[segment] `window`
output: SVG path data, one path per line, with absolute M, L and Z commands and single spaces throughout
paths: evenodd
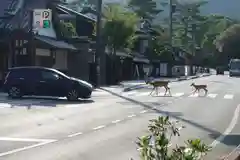
M 41 74 L 43 79 L 50 80 L 55 80 L 59 79 L 59 78 L 58 74 L 52 72 L 46 71 L 42 71 Z
M 11 70 L 9 74 L 9 77 L 14 78 L 25 77 L 26 75 L 26 71 L 25 71 L 22 69 L 18 69 L 14 70 Z
M 29 79 L 33 79 L 37 78 L 36 72 L 34 70 L 28 69 L 12 69 L 14 70 L 10 70 L 8 77 L 9 78 L 14 78 L 12 79 L 18 78 L 16 79 L 20 78 Z

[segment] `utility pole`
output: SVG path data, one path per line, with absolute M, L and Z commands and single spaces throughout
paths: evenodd
M 102 0 L 98 0 L 97 7 L 97 15 L 96 32 L 96 46 L 95 57 L 96 73 L 96 86 L 99 86 L 101 82 L 100 65 L 101 50 L 101 26 L 102 10 Z
M 169 29 L 170 43 L 170 51 L 172 54 L 173 50 L 173 0 L 168 0 L 170 1 L 169 4 Z
M 192 27 L 192 55 L 195 56 L 196 54 L 196 34 L 195 36 L 196 32 L 196 25 L 194 21 L 191 27 Z
M 30 27 L 29 25 L 30 29 L 30 32 L 29 30 L 30 35 L 29 44 L 31 44 L 27 47 L 29 47 L 30 54 L 28 55 L 30 55 L 31 63 L 30 65 L 34 66 L 35 64 L 36 59 L 35 46 L 34 42 L 35 34 L 33 28 L 33 24 L 34 12 L 33 10 L 29 10 L 30 20 L 29 19 Z
M 170 1 L 169 4 L 169 37 L 170 37 L 169 39 L 170 43 L 169 41 L 170 45 L 170 53 L 173 54 L 173 13 L 175 12 L 175 8 L 172 8 L 176 6 L 173 6 L 173 0 L 168 0 Z M 171 64 L 167 66 L 168 70 L 168 75 L 170 75 L 171 77 L 172 73 L 171 71 L 172 65 L 173 64 Z

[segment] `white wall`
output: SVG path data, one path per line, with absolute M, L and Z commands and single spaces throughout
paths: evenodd
M 51 53 L 49 49 L 41 49 L 37 48 L 36 50 L 35 65 L 38 66 L 42 66 L 41 57 L 50 57 L 51 55 Z
M 37 48 L 36 51 L 36 56 L 51 56 L 50 50 L 48 49 L 41 49 Z
M 57 50 L 55 56 L 55 63 L 52 67 L 52 68 L 59 69 L 67 69 L 67 56 L 68 52 L 63 50 Z M 44 63 L 40 61 L 41 57 L 50 57 L 51 55 L 51 53 L 49 49 L 36 49 L 36 66 L 40 66 L 44 65 L 40 63 Z

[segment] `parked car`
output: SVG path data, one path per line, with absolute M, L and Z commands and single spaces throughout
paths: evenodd
M 25 95 L 46 96 L 67 97 L 68 100 L 76 100 L 79 98 L 85 99 L 90 98 L 93 90 L 93 86 L 87 82 L 76 78 L 70 77 L 59 71 L 55 69 L 50 68 L 38 67 L 33 67 L 17 67 L 9 69 L 4 81 L 3 88 L 4 92 L 8 93 L 9 97 L 14 98 L 20 98 Z
M 224 74 L 224 70 L 225 68 L 221 66 L 220 66 L 216 68 L 216 72 L 217 76 L 219 74 Z

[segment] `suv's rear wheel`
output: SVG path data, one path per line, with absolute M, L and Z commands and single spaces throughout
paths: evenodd
M 14 98 L 18 98 L 22 97 L 22 93 L 20 87 L 14 86 L 12 86 L 8 91 L 8 93 L 9 97 Z
M 78 91 L 74 89 L 70 90 L 67 94 L 67 99 L 70 101 L 74 101 L 78 100 L 79 96 Z

